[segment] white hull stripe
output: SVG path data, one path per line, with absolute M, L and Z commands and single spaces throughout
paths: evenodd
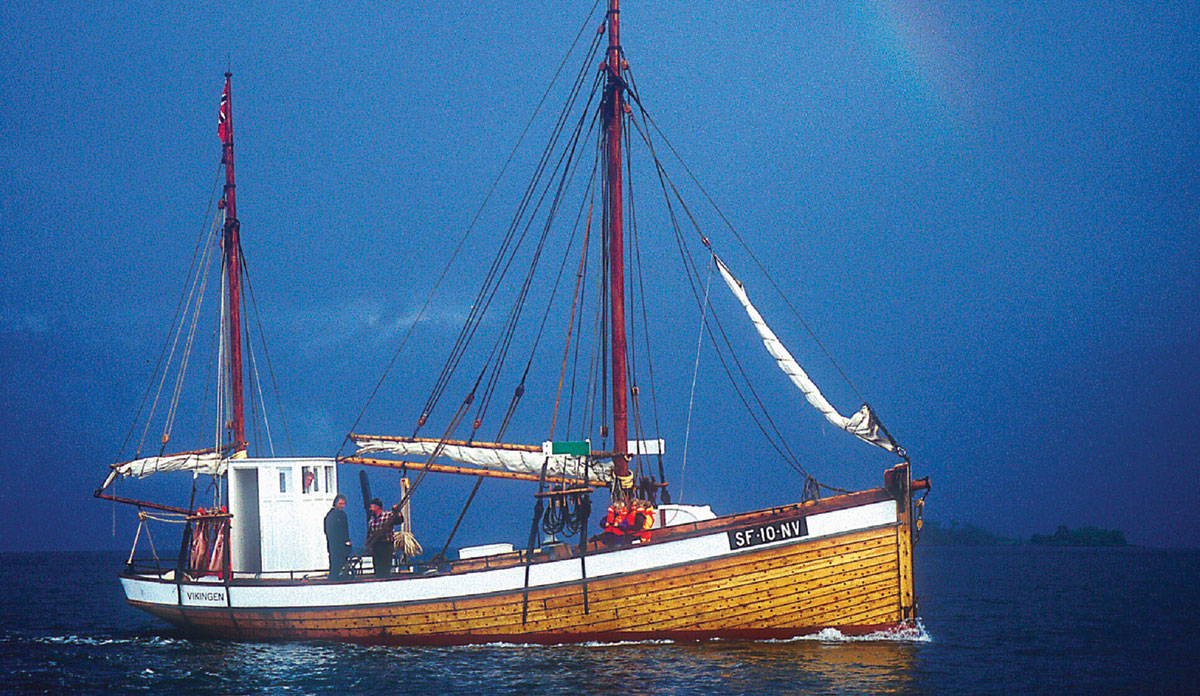
M 452 599 L 524 590 L 526 569 L 522 566 L 449 575 L 407 576 L 392 581 L 306 584 L 300 583 L 226 586 L 217 581 L 183 583 L 181 591 L 184 606 L 245 608 L 308 608 L 365 606 Z M 586 565 L 588 580 L 653 570 L 703 561 L 893 524 L 897 522 L 895 501 L 883 501 L 857 507 L 811 515 L 806 518 L 808 535 L 763 543 L 735 551 L 726 532 L 602 553 L 587 557 Z M 178 606 L 180 594 L 175 583 L 156 579 L 121 578 L 127 599 L 148 604 Z M 583 578 L 578 557 L 530 565 L 530 589 L 576 582 Z

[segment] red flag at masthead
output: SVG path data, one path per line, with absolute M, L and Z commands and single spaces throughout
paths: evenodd
M 227 79 L 221 99 L 220 105 L 218 129 L 218 133 L 222 143 L 228 144 L 229 126 L 229 83 Z

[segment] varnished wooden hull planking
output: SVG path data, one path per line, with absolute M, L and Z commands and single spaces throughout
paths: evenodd
M 747 550 L 705 560 L 529 589 L 500 592 L 452 599 L 328 607 L 202 607 L 143 602 L 130 597 L 131 604 L 191 632 L 211 636 L 247 640 L 331 640 L 378 644 L 462 644 L 487 642 L 552 643 L 663 638 L 694 640 L 713 638 L 785 638 L 832 628 L 851 635 L 898 626 L 915 616 L 908 503 L 896 503 L 893 523 L 814 539 L 802 538 L 764 548 Z M 413 582 L 413 578 L 362 581 L 351 585 Z M 662 530 L 664 541 L 672 530 Z

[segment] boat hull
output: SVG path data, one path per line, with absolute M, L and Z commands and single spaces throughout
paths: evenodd
M 440 574 L 342 582 L 245 580 L 177 583 L 167 579 L 122 575 L 129 603 L 193 634 L 241 640 L 329 640 L 376 644 L 556 643 L 658 639 L 690 640 L 787 638 L 833 628 L 845 634 L 861 634 L 899 626 L 914 618 L 909 503 L 880 489 L 872 495 L 856 494 L 818 506 L 792 506 L 662 530 L 649 543 L 573 557 L 520 563 Z

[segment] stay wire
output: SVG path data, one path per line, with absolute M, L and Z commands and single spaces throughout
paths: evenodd
M 706 325 L 707 330 L 713 340 L 716 353 L 740 400 L 768 443 L 793 469 L 807 477 L 807 472 L 789 448 L 752 384 L 717 316 L 713 314 L 712 323 Z M 667 189 L 670 180 L 645 132 L 638 128 L 638 132 L 652 154 L 679 249 L 691 290 L 698 304 L 703 307 L 696 285 L 700 276 L 682 235 L 670 196 Z M 713 330 L 714 323 L 737 370 L 759 409 L 758 413 L 751 406 L 733 374 Z M 697 225 L 675 187 L 671 185 L 677 199 L 697 231 Z M 776 434 L 772 435 L 759 419 L 759 412 Z
M 579 92 L 585 72 L 582 67 L 571 89 L 571 95 L 560 114 L 550 137 L 506 233 L 500 249 L 494 257 L 466 320 L 427 401 L 418 424 L 418 428 L 430 414 L 449 382 L 497 291 L 515 252 L 515 247 L 511 256 L 508 252 L 521 221 L 553 152 L 555 144 L 560 136 L 571 106 Z M 525 232 L 516 238 L 516 248 L 519 248 Z M 507 264 L 501 264 L 507 254 L 509 259 Z M 593 40 L 593 51 L 598 42 Z
M 172 345 L 171 336 L 173 332 L 168 332 L 157 361 L 127 433 L 119 449 L 117 459 L 122 459 L 138 423 L 154 385 L 154 377 L 159 371 L 168 355 L 168 349 Z M 216 199 L 216 192 L 220 185 L 220 178 L 223 171 L 223 164 L 218 169 L 210 194 L 210 198 L 205 211 L 203 227 L 196 244 L 186 278 L 191 279 L 209 239 L 213 204 Z M 175 328 L 185 307 L 185 301 L 189 296 L 188 288 L 191 283 L 185 282 L 177 302 L 175 314 L 170 325 Z M 145 431 L 137 451 L 138 456 L 144 443 Z M 153 407 L 147 419 L 153 419 Z
M 140 456 L 147 434 L 167 380 L 181 336 L 191 316 L 192 332 L 203 301 L 207 280 L 208 267 L 211 262 L 211 252 L 216 231 L 220 226 L 220 215 L 215 215 L 200 245 L 202 250 L 198 262 L 194 261 L 192 268 L 189 272 L 189 282 L 185 284 L 186 292 L 181 313 L 177 314 L 172 337 L 157 389 L 137 449 L 137 456 Z M 174 399 L 165 417 L 164 436 L 168 439 L 178 401 Z M 185 370 L 186 361 L 181 357 L 179 371 Z M 164 441 L 160 449 L 160 456 L 165 450 L 166 443 Z
M 601 381 L 600 373 L 606 358 L 604 348 L 606 337 L 605 323 L 606 311 L 607 286 L 603 281 L 607 265 L 606 242 L 606 214 L 607 186 L 603 177 L 597 177 L 600 182 L 598 189 L 593 189 L 593 202 L 597 192 L 601 199 L 600 233 L 594 237 L 601 270 L 595 281 L 595 310 L 592 315 L 593 339 L 583 381 L 583 396 L 580 408 L 579 431 L 573 431 L 575 420 L 575 395 L 579 382 L 578 361 L 582 345 L 583 328 L 587 313 L 581 310 L 579 314 L 577 330 L 582 339 L 576 342 L 576 348 L 571 385 L 568 398 L 566 433 L 579 432 L 577 439 L 586 439 L 595 426 L 596 400 L 605 398 L 602 392 L 594 387 Z M 598 172 L 602 169 L 604 160 L 604 135 L 598 128 L 594 135 L 596 144 L 594 166 L 594 171 Z M 591 264 L 584 268 L 585 279 L 580 307 L 587 307 L 589 302 L 587 276 Z
M 793 468 L 807 477 L 807 473 L 799 463 L 798 460 L 787 445 L 785 439 L 774 422 L 750 380 L 737 355 L 732 349 L 732 345 L 718 317 L 714 313 L 713 320 L 722 336 L 730 355 L 755 401 L 758 405 L 764 417 L 771 426 L 782 447 L 775 445 L 773 441 L 764 430 L 764 434 L 776 449 Z M 674 214 L 674 209 L 666 190 L 666 185 L 670 185 L 671 190 L 679 204 L 683 209 L 696 232 L 700 235 L 702 241 L 706 242 L 705 246 L 708 246 L 707 241 L 701 232 L 697 222 L 663 166 L 649 137 L 649 133 L 638 127 L 638 132 L 650 151 L 655 163 L 671 218 L 677 237 L 677 244 L 684 255 L 690 258 L 690 253 L 687 249 L 686 241 L 680 236 L 677 219 Z M 642 114 L 652 123 L 652 120 L 637 97 L 635 92 L 633 96 Z M 689 272 L 689 282 L 692 286 L 693 293 L 696 293 L 695 286 L 691 279 L 691 273 L 695 271 L 697 279 L 700 275 L 693 267 Z M 718 356 L 727 372 L 728 368 L 723 356 L 718 349 Z M 757 424 L 757 418 L 748 407 Z M 714 334 L 714 345 L 720 347 L 715 342 L 716 338 Z M 685 262 L 685 271 L 688 266 Z M 712 331 L 710 326 L 708 331 Z M 740 390 L 737 390 L 741 396 Z
M 493 181 L 458 243 L 447 261 L 417 314 L 401 339 L 400 343 L 339 446 L 337 452 L 341 451 L 349 441 L 376 396 L 382 387 L 416 327 L 429 308 L 436 293 L 445 279 L 499 184 L 503 178 L 550 93 L 559 75 L 568 62 L 585 30 L 592 22 L 591 18 L 600 0 L 596 0 L 526 123 L 521 133 Z
M 631 228 L 635 258 L 635 266 L 639 291 L 639 300 L 642 311 L 646 357 L 653 419 L 656 437 L 662 432 L 659 420 L 656 383 L 653 364 L 653 352 L 650 341 L 650 326 L 649 315 L 646 305 L 646 292 L 640 253 L 641 249 L 637 234 L 636 218 L 634 214 L 633 205 L 635 198 L 633 194 L 633 176 L 631 168 L 628 175 L 629 185 L 630 212 L 634 222 Z M 626 70 L 626 91 L 637 98 L 637 88 L 632 70 Z M 666 476 L 661 452 L 657 457 L 660 482 L 666 483 Z M 633 122 L 633 115 L 626 115 L 626 122 Z M 630 142 L 633 138 L 627 138 L 626 143 Z M 632 163 L 632 155 L 628 159 Z
M 496 290 L 491 284 L 496 281 L 496 274 L 507 248 L 512 244 L 514 234 L 535 190 L 559 135 L 574 98 L 580 88 L 584 73 L 581 69 L 572 85 L 569 98 L 560 113 L 532 177 L 522 197 L 499 250 L 493 259 L 461 330 L 424 407 L 418 423 L 418 428 L 430 414 L 446 388 L 453 373 L 457 368 L 469 342 Z M 598 40 L 594 39 L 589 53 L 594 52 Z M 488 287 L 493 287 L 489 296 Z
M 734 363 L 740 372 L 747 387 L 762 411 L 764 417 L 771 426 L 783 448 L 787 450 L 786 458 L 792 467 L 807 478 L 812 479 L 811 475 L 802 467 L 787 443 L 753 386 L 748 374 L 742 365 L 718 316 L 714 314 L 713 320 Z M 664 170 L 664 177 L 698 234 L 700 228 L 690 210 L 683 201 L 680 193 Z M 831 490 L 841 490 L 820 482 L 813 479 L 816 484 Z M 681 239 L 681 248 L 686 249 L 686 242 Z M 719 351 L 718 356 L 724 360 Z M 702 240 L 706 239 L 701 235 Z
M 512 308 L 504 331 L 496 344 L 483 369 L 488 371 L 488 363 L 492 363 L 491 373 L 478 409 L 476 423 L 481 422 L 496 386 L 536 272 L 563 195 L 575 170 L 573 164 L 578 142 L 589 110 L 585 108 L 563 154 L 551 173 L 552 177 L 561 171 L 561 176 L 557 176 L 558 184 L 548 210 L 542 233 L 538 241 L 524 281 Z M 549 190 L 552 182 L 548 182 L 526 226 L 528 231 Z M 514 249 L 509 261 L 500 277 L 506 276 L 508 267 L 515 258 L 519 247 Z M 557 290 L 557 279 L 553 289 Z M 549 301 L 553 303 L 553 292 Z M 536 351 L 537 341 L 532 349 Z M 542 331 L 538 331 L 538 341 Z
M 245 252 L 239 249 L 239 257 L 243 266 L 243 275 L 254 312 L 255 322 L 259 332 L 260 341 L 264 355 L 280 415 L 280 419 L 289 453 L 294 453 L 288 420 L 282 403 L 281 396 L 264 332 L 262 319 L 245 260 Z
M 500 249 L 496 253 L 469 314 L 423 411 L 422 418 L 426 418 L 447 386 L 478 326 L 500 287 L 500 281 L 506 274 L 528 230 L 536 211 L 530 216 L 530 221 L 516 239 L 516 245 L 511 254 L 507 251 L 513 243 L 514 237 L 543 175 L 569 114 L 582 86 L 582 82 L 585 71 L 581 68 L 571 88 L 569 97 L 560 113 L 528 185 L 510 222 Z M 507 254 L 508 262 L 500 265 Z M 597 43 L 594 39 L 593 52 Z
M 707 317 L 707 311 L 709 303 L 709 292 L 713 275 L 711 270 L 705 283 L 705 294 L 701 309 L 700 326 L 698 333 L 696 355 L 688 404 L 683 450 L 680 471 L 679 484 L 676 488 L 680 504 L 683 502 L 683 489 L 690 438 L 690 430 L 695 391 L 698 378 L 698 373 Z
M 224 302 L 224 275 L 223 270 L 219 270 L 221 281 L 219 289 L 220 297 L 220 302 L 218 306 L 218 322 L 213 327 L 209 343 L 210 349 L 208 353 L 209 361 L 202 374 L 206 376 L 202 393 L 197 409 L 197 413 L 203 422 L 208 411 L 210 392 L 214 389 L 214 385 L 220 380 L 219 368 L 218 364 L 223 337 L 223 328 L 220 318 L 220 312 Z M 206 268 L 204 272 L 208 273 L 207 266 L 212 261 L 205 261 Z M 198 307 L 192 311 L 200 311 Z
M 668 148 L 709 203 L 776 292 L 783 300 L 785 304 L 807 332 L 826 358 L 835 368 L 860 401 L 866 404 L 866 400 L 853 382 L 826 348 L 809 324 L 805 321 L 764 265 L 705 188 L 693 171 L 674 147 L 658 125 L 635 96 L 635 101 L 648 121 L 659 134 Z
M 611 338 L 611 294 L 609 284 L 604 281 L 610 277 L 610 250 L 611 240 L 609 232 L 612 212 L 609 206 L 610 197 L 608 190 L 611 183 L 604 177 L 602 189 L 603 213 L 602 218 L 604 222 L 602 239 L 601 272 L 598 279 L 600 306 L 599 316 L 600 322 L 600 330 L 597 337 L 599 348 L 598 374 L 600 385 L 598 397 L 600 404 L 601 442 L 607 444 L 607 438 L 603 437 L 604 427 L 609 421 L 607 409 L 611 398 L 608 382 L 610 360 Z M 602 131 L 597 131 L 601 144 L 601 150 L 607 159 L 607 139 Z
M 500 434 L 505 431 L 510 422 L 523 389 L 528 374 L 531 368 L 547 324 L 550 313 L 569 258 L 579 226 L 579 221 L 582 215 L 582 204 L 564 252 L 562 262 L 545 307 L 533 345 L 529 352 L 529 357 L 523 371 L 517 388 L 500 425 Z M 587 191 L 594 183 L 589 179 Z M 501 435 L 497 434 L 497 441 L 501 441 Z M 586 203 L 586 194 L 583 199 Z M 586 235 L 584 243 L 586 247 Z M 554 429 L 552 424 L 551 433 Z
M 249 378 L 250 397 L 250 416 L 249 420 L 253 435 L 253 442 L 258 452 L 262 452 L 259 425 L 259 419 L 261 418 L 263 430 L 266 435 L 270 456 L 274 456 L 274 447 L 266 412 L 265 403 L 262 403 L 261 384 L 257 370 L 257 365 L 253 351 L 253 342 L 249 330 L 243 338 L 248 362 L 246 373 Z M 242 293 L 240 297 L 241 305 L 241 316 L 249 319 L 248 308 L 248 293 Z M 239 262 L 243 278 L 245 274 L 245 266 L 244 261 L 239 254 Z M 259 397 L 258 405 L 253 397 L 256 391 Z
M 579 377 L 579 356 L 583 341 L 583 326 L 587 304 L 588 277 L 588 271 L 590 264 L 584 263 L 581 268 L 581 276 L 578 282 L 580 289 L 579 303 L 580 309 L 575 320 L 575 333 L 581 338 L 575 342 L 573 354 L 570 387 L 568 391 L 567 412 L 565 431 L 570 435 L 573 421 L 575 406 L 575 390 Z M 597 189 L 593 186 L 589 192 L 589 229 L 591 224 L 592 215 Z M 601 154 L 597 149 L 594 160 L 592 180 L 595 181 L 600 170 Z M 581 253 L 586 257 L 592 241 L 588 238 Z M 582 409 L 586 415 L 587 407 L 586 400 Z
M 544 334 L 552 308 L 568 262 L 572 255 L 571 254 L 583 215 L 584 209 L 595 181 L 596 173 L 594 168 L 585 187 L 585 188 L 572 230 L 567 243 L 558 272 L 540 322 L 538 330 L 520 381 L 522 386 L 532 366 L 537 349 Z M 505 415 L 502 426 L 506 426 L 512 416 L 513 406 Z M 588 237 L 586 230 L 582 246 L 586 252 Z M 550 430 L 552 436 L 555 429 L 553 419 Z M 571 323 L 574 321 L 574 308 L 573 306 Z M 568 333 L 568 343 L 570 339 L 570 333 Z
M 521 235 L 522 240 L 532 226 L 558 172 L 562 170 L 562 176 L 538 241 L 524 281 L 510 310 L 505 329 L 498 338 L 481 370 L 487 371 L 490 365 L 491 373 L 478 409 L 475 423 L 480 423 L 489 405 L 494 388 L 497 384 L 512 341 L 555 216 L 565 183 L 573 170 L 571 164 L 575 149 L 573 145 L 566 148 L 551 173 L 551 180 L 544 189 Z M 512 252 L 500 278 L 505 276 L 516 257 L 520 243 Z M 583 115 L 569 143 L 577 142 L 578 132 L 582 127 L 583 120 Z M 493 293 L 500 287 L 498 281 Z
M 592 217 L 592 192 L 598 170 L 594 166 L 582 199 L 572 236 L 573 240 L 585 204 L 588 210 L 583 239 L 581 245 L 579 263 L 576 274 L 576 279 L 566 331 L 565 342 L 549 432 L 552 440 L 556 437 L 558 414 L 560 408 L 563 385 L 566 375 L 567 364 L 573 348 L 577 348 L 578 342 L 572 343 L 576 319 L 576 313 L 579 309 L 579 303 L 583 289 L 583 283 L 590 237 Z M 564 264 L 573 245 L 568 244 L 567 253 L 564 253 Z M 548 304 L 547 313 L 543 318 L 543 325 L 548 315 Z M 528 372 L 529 365 L 525 368 Z
M 641 255 L 641 247 L 638 235 L 638 228 L 634 205 L 636 198 L 633 191 L 632 148 L 627 144 L 627 175 L 630 206 L 631 255 L 637 282 L 637 296 L 642 315 L 642 335 L 644 340 L 648 381 L 650 391 L 651 413 L 656 438 L 662 432 L 659 420 L 656 383 L 653 364 L 653 352 L 650 341 L 650 328 L 649 313 L 646 306 L 646 294 Z M 662 469 L 661 454 L 659 458 L 659 478 L 665 481 L 665 475 Z M 640 409 L 639 403 L 638 418 L 639 439 L 644 439 L 641 432 Z M 633 288 L 633 277 L 630 281 L 631 293 Z M 632 116 L 627 116 L 626 121 L 632 122 Z M 637 341 L 631 341 L 635 346 Z M 625 139 L 628 143 L 632 139 Z
M 636 211 L 634 203 L 631 138 L 623 138 L 625 173 L 624 179 L 630 235 L 630 243 L 625 251 L 626 256 L 624 260 L 626 268 L 637 265 L 633 262 L 637 254 Z M 627 382 L 630 387 L 629 401 L 633 424 L 634 440 L 640 443 L 644 439 L 644 431 L 641 418 L 640 384 L 637 378 L 637 340 L 628 340 L 627 345 L 629 359 L 626 366 Z M 625 294 L 627 301 L 628 309 L 632 310 L 635 295 L 634 286 L 635 273 L 627 274 Z M 633 471 L 635 477 L 640 478 L 642 469 L 643 459 L 640 444 L 632 455 L 634 464 Z M 627 335 L 635 336 L 639 328 L 634 317 L 633 311 L 627 312 Z M 622 113 L 622 131 L 628 132 L 629 115 Z M 641 330 L 646 331 L 644 325 Z
M 199 315 L 207 285 L 207 274 L 202 272 L 198 274 L 199 283 L 193 283 L 193 288 L 195 303 L 187 336 L 185 340 L 169 408 L 163 430 L 162 445 L 164 450 L 172 432 L 184 383 L 198 325 Z M 210 249 L 206 253 L 206 257 L 212 253 Z

